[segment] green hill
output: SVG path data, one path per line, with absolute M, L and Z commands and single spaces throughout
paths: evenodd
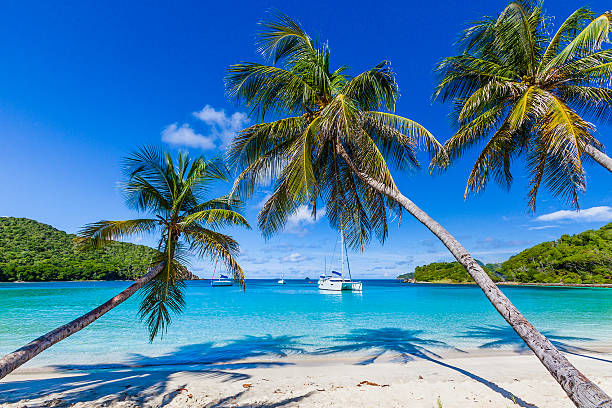
M 541 243 L 514 256 L 501 264 L 486 264 L 485 268 L 494 281 L 509 281 L 525 283 L 544 283 L 597 284 L 612 283 L 612 223 L 597 230 L 589 230 L 573 236 L 564 235 L 555 241 Z M 414 277 L 417 281 L 438 282 L 469 282 L 473 281 L 462 266 L 456 262 L 449 263 L 441 262 L 415 267 Z
M 60 231 L 48 225 L 24 218 L 0 217 L 0 281 L 89 280 L 104 280 L 133 279 L 143 274 L 147 269 L 148 263 L 155 251 L 150 247 L 119 242 L 113 243 L 101 250 L 76 250 L 73 246 L 74 235 Z
M 503 263 L 501 271 L 509 281 L 525 282 L 564 283 L 612 283 L 612 223 L 597 230 L 589 230 L 573 236 L 564 235 L 555 241 L 542 243 L 521 252 Z
M 416 281 L 427 282 L 443 282 L 462 283 L 473 282 L 473 280 L 462 265 L 457 262 L 439 262 L 421 266 L 416 266 L 414 273 L 414 278 Z M 477 261 L 495 282 L 502 280 L 500 276 L 492 270 L 497 268 L 497 264 L 487 265 L 477 260 Z

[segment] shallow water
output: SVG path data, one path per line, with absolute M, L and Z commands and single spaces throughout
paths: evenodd
M 137 316 L 138 294 L 80 332 L 52 347 L 30 362 L 27 366 L 109 364 L 160 365 L 223 361 L 240 358 L 297 353 L 324 355 L 345 352 L 389 351 L 414 356 L 443 348 L 464 350 L 489 349 L 524 350 L 524 345 L 492 307 L 477 287 L 458 285 L 408 285 L 389 280 L 364 281 L 364 293 L 321 293 L 315 284 L 288 280 L 286 286 L 267 280 L 251 280 L 244 292 L 238 287 L 211 288 L 208 281 L 187 282 L 185 312 L 175 318 L 165 336 L 149 344 L 146 328 Z M 130 282 L 53 282 L 49 283 L 0 283 L 0 354 L 10 352 L 38 336 L 90 310 L 128 286 Z M 562 349 L 577 353 L 612 344 L 612 289 L 584 288 L 505 287 L 501 288 L 528 319 Z

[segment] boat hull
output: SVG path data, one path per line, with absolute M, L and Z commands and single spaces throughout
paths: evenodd
M 331 279 L 320 279 L 318 283 L 319 289 L 323 290 L 332 291 L 353 291 L 362 292 L 362 283 L 349 280 L 335 279 Z
M 215 287 L 228 286 L 232 286 L 233 284 L 233 280 L 214 280 L 216 281 L 211 281 L 211 286 Z

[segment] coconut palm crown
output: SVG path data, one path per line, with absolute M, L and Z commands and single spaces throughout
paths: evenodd
M 239 202 L 225 197 L 210 199 L 205 198 L 211 183 L 215 181 L 228 181 L 223 163 L 217 160 L 206 161 L 202 156 L 192 160 L 187 153 L 179 153 L 175 164 L 170 154 L 151 148 L 143 148 L 124 160 L 124 170 L 127 181 L 122 187 L 128 204 L 133 209 L 150 214 L 152 218 L 143 218 L 120 221 L 101 221 L 89 224 L 80 231 L 78 243 L 99 247 L 113 240 L 148 233 L 160 234 L 156 255 L 151 261 L 151 269 L 163 263 L 164 269 L 144 286 L 139 315 L 147 321 L 151 341 L 168 327 L 173 313 L 180 313 L 184 306 L 184 289 L 185 265 L 189 251 L 200 256 L 222 261 L 240 284 L 244 287 L 244 273 L 235 258 L 239 250 L 237 242 L 229 236 L 218 232 L 219 228 L 227 226 L 241 226 L 249 228 L 249 224 L 239 212 Z
M 234 193 L 249 196 L 258 184 L 273 181 L 273 193 L 259 213 L 258 223 L 265 237 L 282 229 L 288 217 L 301 205 L 308 204 L 316 218 L 319 200 L 324 203 L 331 226 L 344 230 L 348 245 L 362 249 L 373 234 L 383 242 L 387 234 L 387 209 L 400 215 L 400 207 L 395 201 L 371 188 L 352 172 L 350 166 L 338 153 L 342 148 L 364 173 L 389 186 L 395 187 L 387 162 L 399 169 L 417 168 L 416 147 L 422 142 L 434 153 L 441 147 L 430 133 L 417 123 L 393 113 L 398 96 L 398 88 L 390 63 L 385 61 L 356 76 L 349 76 L 347 66 L 331 68 L 329 45 L 325 42 L 313 40 L 295 20 L 276 12 L 271 20 L 262 22 L 257 44 L 265 63 L 243 62 L 230 66 L 226 78 L 226 91 L 237 103 L 250 107 L 251 115 L 262 121 L 245 129 L 234 140 L 228 152 L 228 161 L 240 171 L 234 185 Z
M 508 5 L 498 17 L 487 17 L 467 29 L 458 43 L 461 54 L 444 59 L 437 68 L 440 78 L 434 97 L 443 101 L 452 100 L 454 104 L 451 118 L 458 126 L 458 131 L 444 144 L 450 160 L 455 159 L 478 144 L 482 146 L 468 179 L 465 194 L 481 191 L 491 178 L 508 189 L 512 183 L 511 164 L 517 157 L 524 155 L 530 176 L 529 207 L 534 210 L 539 187 L 543 182 L 554 195 L 561 196 L 577 208 L 579 192 L 585 189 L 584 153 L 593 157 L 602 156 L 603 145 L 595 137 L 595 127 L 589 120 L 609 122 L 612 117 L 612 92 L 611 86 L 612 50 L 607 46 L 612 13 L 608 12 L 597 17 L 587 8 L 578 9 L 562 23 L 553 35 L 548 35 L 552 20 L 544 14 L 540 5 L 518 0 Z M 436 162 L 444 169 L 449 163 L 445 158 Z

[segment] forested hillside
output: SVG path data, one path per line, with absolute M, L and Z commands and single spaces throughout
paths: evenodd
M 473 280 L 462 265 L 457 262 L 439 262 L 421 266 L 416 266 L 414 274 L 415 281 L 430 282 L 443 282 L 462 283 L 473 282 Z M 488 273 L 492 280 L 496 282 L 502 280 L 500 276 L 492 271 L 496 268 L 496 264 L 492 265 L 485 265 L 481 262 L 477 260 L 477 261 L 485 270 Z
M 541 243 L 514 256 L 501 264 L 489 264 L 484 267 L 495 282 L 500 280 L 527 283 L 544 283 L 597 284 L 612 283 L 612 223 L 597 230 L 589 230 L 573 236 L 564 235 L 555 241 Z M 456 262 L 449 263 L 441 262 L 415 267 L 414 277 L 415 281 L 438 282 L 469 282 L 473 281 L 462 266 Z
M 30 281 L 59 280 L 103 280 L 132 279 L 143 274 L 147 270 L 148 264 L 155 250 L 147 246 L 116 242 L 100 250 L 78 250 L 73 247 L 73 240 L 75 236 L 36 221 L 24 218 L 0 217 L 0 281 L 13 281 L 17 280 Z
M 597 230 L 589 230 L 573 236 L 564 235 L 555 241 L 541 243 L 514 256 L 502 264 L 501 271 L 504 275 L 506 280 L 521 282 L 540 282 L 551 283 L 555 282 L 572 283 L 612 283 L 612 223 Z

